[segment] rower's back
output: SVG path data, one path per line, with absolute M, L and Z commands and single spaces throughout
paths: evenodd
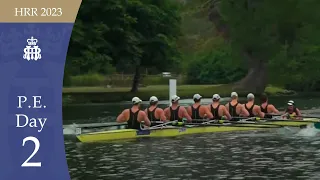
M 249 115 L 249 117 L 255 117 L 254 112 L 253 113 L 255 105 L 253 103 L 247 102 L 249 103 L 244 104 L 245 109 L 248 111 Z
M 148 107 L 146 110 L 147 115 L 149 119 L 151 122 L 151 126 L 157 125 L 156 121 L 160 121 L 160 115 L 158 119 L 156 116 L 157 116 L 156 114 L 156 110 L 157 112 L 158 107 Z
M 260 106 L 260 110 L 264 113 L 265 113 L 264 119 L 265 118 L 271 118 L 269 119 L 273 118 L 273 116 L 269 114 L 276 114 L 280 112 L 274 107 L 274 105 L 268 103 L 268 98 L 266 94 L 262 94 L 260 97 L 261 104 Z
M 182 122 L 182 118 L 183 120 L 182 115 L 181 117 L 179 112 L 181 107 L 182 106 L 171 107 L 173 106 L 169 107 L 170 112 L 170 116 L 169 120 L 172 121 L 179 120 L 177 121 Z
M 139 117 L 139 113 L 143 112 L 140 109 L 134 110 L 133 111 L 131 107 L 129 110 L 129 118 L 127 122 L 127 128 L 130 129 L 140 129 L 140 122 L 143 120 L 142 117 Z
M 235 103 L 229 102 L 228 105 L 229 112 L 232 117 L 239 117 L 239 114 L 237 112 L 237 108 L 239 104 L 238 102 Z
M 199 105 L 201 104 L 197 105 L 197 107 L 193 107 L 195 106 L 193 105 L 190 106 L 191 110 L 191 113 L 188 115 L 190 115 L 192 119 L 200 119 L 204 118 L 200 115 L 200 111 L 201 105 Z
M 224 106 L 219 104 L 219 103 L 213 103 L 209 105 L 210 110 L 213 116 L 212 120 L 221 120 L 222 118 L 222 112 L 220 108 L 220 107 Z

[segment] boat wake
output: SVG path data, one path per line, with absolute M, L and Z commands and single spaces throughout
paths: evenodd
M 316 128 L 315 128 L 313 124 L 308 125 L 306 128 L 301 129 L 298 133 L 296 133 L 297 136 L 310 137 L 320 136 L 320 130 Z
M 66 135 L 75 135 L 76 134 L 76 130 L 77 126 L 76 124 L 73 124 L 69 125 L 64 125 L 63 128 L 63 134 Z

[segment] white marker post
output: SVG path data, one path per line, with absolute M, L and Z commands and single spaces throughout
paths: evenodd
M 176 84 L 176 79 L 170 79 L 169 82 L 169 101 L 170 107 L 172 105 L 171 100 L 171 96 L 176 95 L 176 87 L 177 89 Z

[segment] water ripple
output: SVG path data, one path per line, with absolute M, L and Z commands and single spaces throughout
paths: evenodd
M 311 137 L 307 138 L 291 134 L 287 135 L 277 132 L 234 132 L 230 133 L 225 133 L 194 135 L 173 138 L 153 139 L 142 139 L 134 141 L 111 143 L 99 143 L 79 144 L 66 141 L 67 160 L 71 177 L 78 180 L 93 179 L 168 179 L 176 180 L 187 179 L 299 179 L 319 179 L 320 175 L 320 152 L 319 147 L 320 141 L 319 137 Z

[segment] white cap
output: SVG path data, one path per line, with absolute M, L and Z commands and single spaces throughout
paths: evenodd
M 133 104 L 137 104 L 142 102 L 142 100 L 138 97 L 133 97 L 132 100 Z
M 172 103 L 173 102 L 177 102 L 176 101 L 180 100 L 180 97 L 176 95 L 173 95 L 171 98 Z
M 294 101 L 293 100 L 289 100 L 287 104 L 290 106 L 294 105 Z
M 219 100 L 220 98 L 219 94 L 214 94 L 212 98 L 214 100 Z
M 238 97 L 238 94 L 236 92 L 232 92 L 231 95 L 231 97 Z
M 193 99 L 197 99 L 198 100 L 202 98 L 203 97 L 199 94 L 194 94 Z
M 254 99 L 255 97 L 253 93 L 250 93 L 247 95 L 247 99 Z
M 158 102 L 158 98 L 155 96 L 151 96 L 149 100 L 151 102 Z

